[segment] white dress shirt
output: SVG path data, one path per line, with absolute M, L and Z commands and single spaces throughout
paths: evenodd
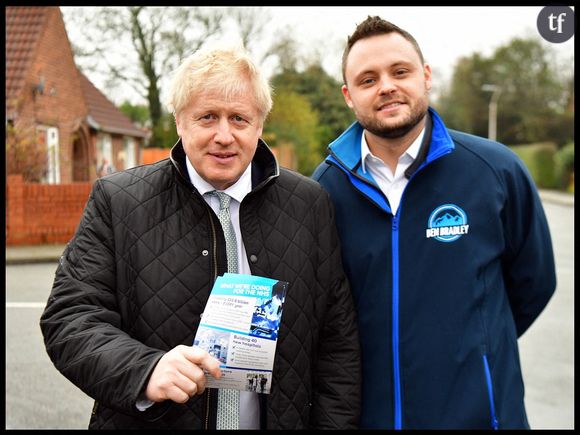
M 231 197 L 230 206 L 230 216 L 236 237 L 238 256 L 238 273 L 251 275 L 251 272 L 240 229 L 239 216 L 240 205 L 243 199 L 252 190 L 251 179 L 251 163 L 236 183 L 223 191 Z M 240 414 L 239 429 L 260 429 L 260 411 L 259 406 L 258 393 L 252 392 L 240 391 Z M 220 203 L 219 198 L 215 195 L 206 194 L 217 189 L 201 177 L 190 163 L 189 159 L 185 159 L 189 177 L 192 183 L 217 215 L 219 212 Z M 137 402 L 137 409 L 143 411 L 155 403 L 143 397 L 142 397 Z
M 252 190 L 251 177 L 251 163 L 236 183 L 222 191 L 232 198 L 230 202 L 230 216 L 236 237 L 238 256 L 238 274 L 244 274 L 251 275 L 251 271 L 243 242 L 240 228 L 239 215 L 240 205 L 243 199 Z M 239 429 L 259 429 L 260 420 L 258 394 L 253 392 L 240 391 L 240 414 Z M 207 193 L 217 190 L 199 175 L 188 159 L 186 159 L 186 163 L 189 176 L 192 183 L 217 215 L 219 211 L 220 204 L 219 199 L 216 195 L 208 195 Z
M 367 143 L 364 131 L 361 139 L 361 168 L 364 173 L 369 172 L 377 183 L 380 190 L 384 193 L 388 200 L 394 216 L 397 212 L 403 192 L 409 180 L 405 176 L 405 170 L 413 163 L 417 156 L 420 149 L 425 130 L 424 127 L 420 134 L 404 153 L 400 156 L 394 174 L 388 165 L 384 163 L 381 159 L 372 154 Z

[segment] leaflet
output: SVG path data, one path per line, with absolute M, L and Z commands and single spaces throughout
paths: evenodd
M 284 301 L 289 283 L 259 276 L 227 273 L 216 279 L 204 311 L 193 344 L 206 350 L 220 361 L 222 376 L 217 380 L 208 374 L 206 386 L 210 388 L 223 388 L 270 394 L 272 372 L 278 334 Z

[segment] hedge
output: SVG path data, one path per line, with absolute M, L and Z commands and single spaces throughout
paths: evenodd
M 556 144 L 551 142 L 544 142 L 525 145 L 510 146 L 511 149 L 520 157 L 527 167 L 538 188 L 542 188 L 553 189 L 562 188 L 560 182 L 557 178 L 556 171 L 556 161 L 555 156 L 558 150 Z
M 555 180 L 558 188 L 573 193 L 574 189 L 574 143 L 568 143 L 559 150 L 556 153 L 554 157 L 555 169 Z

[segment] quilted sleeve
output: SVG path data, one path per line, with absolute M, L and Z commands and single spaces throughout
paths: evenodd
M 342 267 L 339 241 L 334 219 L 334 210 L 328 194 L 322 190 L 315 211 L 318 216 L 319 251 L 320 265 L 318 272 L 318 278 L 322 291 L 328 293 L 325 310 L 315 367 L 311 422 L 314 429 L 343 429 L 358 428 L 361 394 L 360 388 L 361 382 L 360 351 L 355 309 L 348 282 Z
M 122 322 L 117 305 L 116 290 L 114 243 L 110 212 L 110 199 L 102 185 L 108 181 L 100 180 L 95 183 L 76 233 L 65 249 L 56 272 L 53 287 L 40 321 L 40 325 L 48 355 L 58 370 L 67 378 L 89 396 L 109 407 L 131 414 L 138 413 L 135 407 L 137 397 L 163 352 L 146 346 L 132 338 L 121 329 Z M 154 405 L 150 410 L 139 416 L 154 418 L 162 406 Z

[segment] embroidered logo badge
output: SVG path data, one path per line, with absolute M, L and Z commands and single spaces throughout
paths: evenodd
M 452 242 L 458 239 L 462 236 L 468 233 L 469 227 L 467 216 L 465 212 L 458 206 L 451 204 L 447 204 L 437 207 L 431 214 L 428 221 L 428 226 L 426 230 L 426 238 L 434 238 L 439 241 L 444 242 Z

